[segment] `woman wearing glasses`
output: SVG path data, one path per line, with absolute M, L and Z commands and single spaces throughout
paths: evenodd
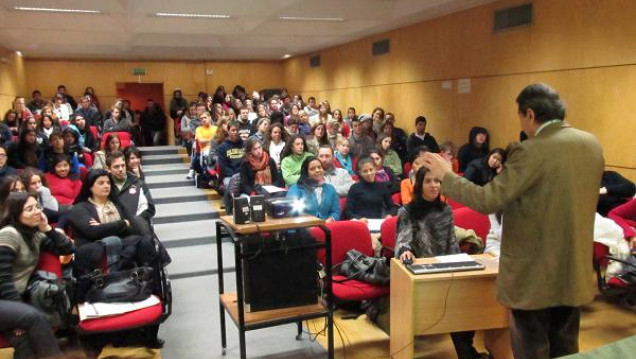
M 59 349 L 43 313 L 39 312 L 36 308 L 22 302 L 23 296 L 27 290 L 28 281 L 36 269 L 41 251 L 49 251 L 59 255 L 71 254 L 73 250 L 72 242 L 61 232 L 55 230 L 49 225 L 35 194 L 24 192 L 14 192 L 9 195 L 4 204 L 4 215 L 0 222 L 0 292 L 0 329 L 9 334 L 9 339 L 15 349 L 15 358 L 46 357 L 59 354 Z

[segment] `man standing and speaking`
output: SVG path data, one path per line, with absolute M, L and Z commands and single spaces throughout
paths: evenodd
M 442 190 L 445 195 L 482 213 L 503 212 L 502 246 L 497 284 L 499 301 L 510 309 L 512 348 L 516 359 L 538 359 L 558 357 L 578 352 L 578 341 L 581 306 L 592 301 L 595 291 L 592 274 L 593 232 L 595 209 L 599 194 L 598 189 L 604 167 L 604 161 L 601 146 L 593 135 L 573 128 L 565 122 L 565 105 L 555 90 L 545 84 L 532 84 L 523 89 L 516 99 L 521 127 L 529 139 L 512 148 L 503 171 L 484 187 L 477 186 L 453 173 L 449 164 L 437 154 L 426 153 L 425 164 L 442 183 Z

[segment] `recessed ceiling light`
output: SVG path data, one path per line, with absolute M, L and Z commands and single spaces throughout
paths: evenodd
M 155 15 L 158 17 L 169 17 L 192 18 L 197 18 L 218 19 L 229 19 L 231 15 L 219 14 L 207 14 L 185 13 L 156 13 Z
M 289 54 L 286 54 L 282 56 L 282 59 L 287 59 L 291 57 L 293 55 Z
M 344 21 L 344 18 L 326 17 L 310 17 L 288 16 L 282 16 L 278 19 L 284 21 L 324 21 L 339 22 Z
M 20 57 L 24 56 L 23 55 L 21 51 L 16 51 L 16 55 Z
M 64 13 L 73 13 L 94 14 L 99 14 L 102 12 L 97 10 L 75 9 L 52 8 L 29 7 L 16 6 L 13 10 L 24 11 L 41 12 Z

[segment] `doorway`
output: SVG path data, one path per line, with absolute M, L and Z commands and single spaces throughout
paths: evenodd
M 117 98 L 124 99 L 130 101 L 130 107 L 131 111 L 135 112 L 137 111 L 142 112 L 145 110 L 148 100 L 152 99 L 156 105 L 157 103 L 164 113 L 166 112 L 164 97 L 163 83 L 148 83 L 126 82 L 116 82 L 116 90 Z M 148 134 L 145 128 L 141 131 L 146 134 L 143 136 L 142 145 L 151 146 L 152 144 L 152 136 Z M 166 129 L 170 127 L 166 123 L 162 136 L 161 144 L 165 144 L 168 138 Z M 167 122 L 165 115 L 163 120 Z

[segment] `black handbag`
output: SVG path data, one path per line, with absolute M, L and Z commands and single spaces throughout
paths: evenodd
M 335 281 L 341 283 L 353 279 L 371 284 L 384 286 L 389 284 L 390 278 L 389 269 L 389 265 L 385 257 L 378 258 L 374 257 L 370 257 L 362 253 L 355 249 L 347 250 L 347 259 L 336 266 L 335 270 L 340 274 L 347 277 L 347 279 Z
M 104 274 L 98 269 L 86 277 L 92 282 L 86 294 L 86 301 L 90 303 L 103 302 L 101 303 L 135 302 L 142 301 L 150 297 L 152 293 L 152 274 L 153 268 L 147 266 L 143 266 L 108 274 Z

